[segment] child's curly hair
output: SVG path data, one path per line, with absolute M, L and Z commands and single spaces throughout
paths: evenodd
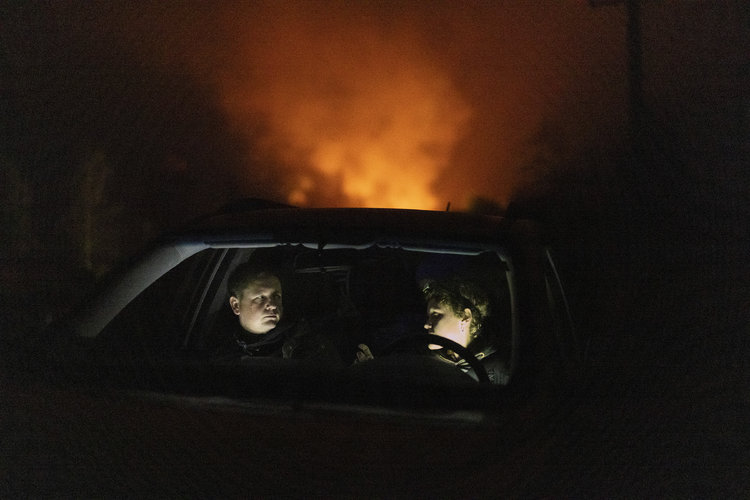
M 469 308 L 472 313 L 471 333 L 475 333 L 481 330 L 485 320 L 490 314 L 489 298 L 484 291 L 473 283 L 455 277 L 441 280 L 426 280 L 422 282 L 422 291 L 425 301 L 435 300 L 446 305 L 458 316 L 462 316 L 465 308 Z

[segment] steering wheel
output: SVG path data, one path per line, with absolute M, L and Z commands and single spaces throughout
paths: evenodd
M 431 334 L 420 334 L 409 336 L 398 339 L 387 346 L 380 352 L 380 356 L 385 356 L 398 351 L 409 350 L 423 347 L 427 347 L 434 344 L 449 349 L 458 355 L 461 359 L 465 360 L 474 371 L 480 383 L 490 383 L 489 377 L 485 368 L 472 352 L 465 347 L 449 339 L 439 336 Z

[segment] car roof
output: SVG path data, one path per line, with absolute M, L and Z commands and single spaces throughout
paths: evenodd
M 502 216 L 471 214 L 472 213 L 403 209 L 363 208 L 299 208 L 282 206 L 277 208 L 266 208 L 225 211 L 195 220 L 180 230 L 166 237 L 213 244 L 245 241 L 249 238 L 278 242 L 307 240 L 327 243 L 366 244 L 374 242 L 386 242 L 390 238 L 396 238 L 400 241 L 421 242 L 453 241 L 458 240 L 468 243 L 495 243 L 504 241 L 510 222 Z

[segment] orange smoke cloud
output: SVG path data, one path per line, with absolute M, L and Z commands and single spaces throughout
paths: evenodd
M 230 2 L 163 2 L 148 0 L 135 5 L 107 1 L 107 16 L 87 28 L 118 34 L 130 51 L 179 78 L 186 74 L 214 94 L 237 133 L 246 135 L 247 162 L 230 168 L 245 184 L 236 188 L 245 195 L 267 197 L 303 205 L 353 205 L 443 208 L 449 200 L 453 208 L 466 208 L 478 197 L 508 204 L 518 189 L 557 168 L 580 164 L 569 159 L 618 140 L 626 122 L 625 8 L 592 8 L 587 2 L 418 2 L 274 1 Z M 540 153 L 558 147 L 555 154 L 539 163 Z
M 239 123 L 251 123 L 260 114 L 269 129 L 259 143 L 264 154 L 288 166 L 295 177 L 287 201 L 301 205 L 314 204 L 317 192 L 325 189 L 321 182 L 338 185 L 345 205 L 436 209 L 446 205 L 433 194 L 433 185 L 450 162 L 453 151 L 470 119 L 471 109 L 459 94 L 447 73 L 434 62 L 419 39 L 405 30 L 385 33 L 369 22 L 345 22 L 285 11 L 273 13 L 273 22 L 264 23 L 265 28 L 255 29 L 241 41 L 234 73 L 220 81 L 227 111 Z

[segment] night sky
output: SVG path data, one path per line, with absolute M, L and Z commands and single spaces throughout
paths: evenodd
M 17 141 L 56 142 L 46 148 L 67 153 L 72 169 L 88 159 L 85 149 L 107 152 L 119 169 L 127 169 L 123 155 L 141 155 L 151 169 L 177 162 L 187 173 L 199 170 L 234 177 L 230 182 L 240 193 L 308 205 L 402 206 L 413 208 L 443 208 L 448 201 L 464 208 L 473 196 L 483 196 L 505 204 L 524 177 L 522 170 L 540 131 L 553 129 L 568 150 L 593 143 L 609 144 L 620 136 L 625 109 L 625 20 L 623 7 L 591 8 L 587 3 L 570 1 L 531 8 L 520 3 L 500 7 L 488 2 L 458 9 L 450 2 L 425 5 L 420 2 L 263 2 L 202 6 L 197 3 L 110 2 L 88 6 L 75 2 L 27 4 L 10 10 L 6 27 L 12 108 L 29 121 Z
M 627 53 L 625 5 L 593 6 L 587 1 L 478 3 L 458 8 L 453 2 L 274 2 L 224 3 L 208 6 L 195 2 L 105 2 L 87 6 L 78 2 L 34 2 L 5 7 L 3 36 L 6 98 L 5 117 L 11 164 L 69 178 L 97 153 L 105 155 L 115 171 L 162 170 L 184 177 L 226 178 L 228 186 L 209 186 L 214 198 L 243 194 L 309 205 L 400 206 L 419 208 L 465 207 L 477 195 L 506 205 L 520 186 L 593 149 L 620 147 L 627 117 Z M 701 92 L 695 81 L 741 86 L 748 16 L 740 2 L 647 2 L 643 9 L 644 86 L 655 113 L 671 116 L 685 106 L 686 94 Z M 537 171 L 540 150 L 556 155 Z M 169 180 L 157 179 L 169 196 Z

